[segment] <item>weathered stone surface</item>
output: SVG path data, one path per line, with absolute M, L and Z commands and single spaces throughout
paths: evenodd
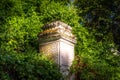
M 59 45 L 60 51 L 60 56 L 59 54 L 60 59 L 60 63 L 59 66 L 60 64 L 60 68 L 61 72 L 65 75 L 68 75 L 69 73 L 69 69 L 71 65 L 73 60 L 74 60 L 74 47 L 73 43 L 67 41 L 63 39 L 60 39 L 60 47 Z
M 53 60 L 57 63 L 58 63 L 58 59 L 59 47 L 59 41 L 50 41 L 52 42 L 48 42 L 40 44 L 39 47 L 40 52 L 49 57 L 52 57 L 52 61 Z
M 43 54 L 52 56 L 53 60 L 60 66 L 60 70 L 63 75 L 67 76 L 69 73 L 69 69 L 71 65 L 73 60 L 74 60 L 74 44 L 76 43 L 76 39 L 74 35 L 72 33 L 72 28 L 68 25 L 60 21 L 56 21 L 49 24 L 45 24 L 47 25 L 43 26 L 43 32 L 38 34 L 39 40 L 39 48 L 40 52 L 44 53 Z
M 43 26 L 43 32 L 38 34 L 40 44 L 41 43 L 51 41 L 58 39 L 63 38 L 72 42 L 72 43 L 76 43 L 75 37 L 72 33 L 72 28 L 68 25 L 60 21 L 56 21 L 49 24 L 45 24 L 47 25 Z

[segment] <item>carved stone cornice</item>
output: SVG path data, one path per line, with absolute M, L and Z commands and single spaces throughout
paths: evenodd
M 39 33 L 38 35 L 40 43 L 45 42 L 56 40 L 61 38 L 69 41 L 73 43 L 76 43 L 76 38 L 72 33 L 72 28 L 68 25 L 60 21 L 56 21 L 54 22 L 53 22 L 49 24 L 47 24 L 42 27 L 43 31 L 44 32 Z

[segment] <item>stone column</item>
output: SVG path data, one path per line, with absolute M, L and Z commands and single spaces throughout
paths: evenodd
M 74 60 L 74 45 L 76 42 L 75 36 L 72 33 L 72 28 L 68 25 L 60 21 L 55 21 L 49 24 L 47 24 L 42 27 L 43 30 L 44 31 L 38 34 L 39 40 L 39 51 L 44 54 L 48 56 L 52 56 L 52 58 L 60 67 L 60 72 L 65 76 L 67 76 L 69 73 L 69 69 L 71 65 L 73 60 Z

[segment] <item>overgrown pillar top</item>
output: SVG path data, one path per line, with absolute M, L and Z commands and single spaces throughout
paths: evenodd
M 77 43 L 76 42 L 75 36 L 72 34 L 72 28 L 68 25 L 63 22 L 59 21 L 55 21 L 49 24 L 44 25 L 42 28 L 43 32 L 41 33 L 39 33 L 38 37 L 39 35 L 39 41 L 41 42 L 45 42 L 55 40 L 61 38 L 62 38 L 69 41 L 73 43 Z

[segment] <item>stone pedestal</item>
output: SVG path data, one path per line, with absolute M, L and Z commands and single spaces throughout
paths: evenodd
M 51 56 L 54 61 L 59 65 L 61 73 L 65 76 L 67 76 L 69 73 L 69 69 L 71 65 L 73 60 L 74 60 L 74 45 L 76 42 L 75 36 L 73 35 L 71 31 L 72 31 L 72 28 L 68 25 L 60 21 L 55 21 L 49 24 L 44 25 L 42 29 L 44 30 L 43 31 L 41 34 L 40 32 L 38 36 L 39 38 L 39 51 L 44 54 L 48 56 Z

